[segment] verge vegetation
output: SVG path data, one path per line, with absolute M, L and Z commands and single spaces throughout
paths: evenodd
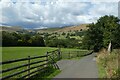
M 120 78 L 120 69 L 118 61 L 119 60 L 119 56 L 118 56 L 120 52 L 120 49 L 116 49 L 111 52 L 112 53 L 106 52 L 108 51 L 104 49 L 100 51 L 97 56 L 97 60 L 99 72 L 99 77 L 102 78 L 116 78 L 114 79 L 119 78 Z

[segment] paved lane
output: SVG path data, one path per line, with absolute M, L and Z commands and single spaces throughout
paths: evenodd
M 62 60 L 57 63 L 60 67 L 60 69 L 63 71 L 61 73 L 54 77 L 57 78 L 98 78 L 98 71 L 96 61 L 94 56 L 96 55 L 94 53 L 90 55 L 84 57 L 79 60 Z

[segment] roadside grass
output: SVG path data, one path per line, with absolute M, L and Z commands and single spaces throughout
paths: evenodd
M 104 48 L 103 50 L 99 52 L 97 56 L 97 60 L 99 72 L 99 78 L 118 78 L 119 76 L 118 75 L 120 72 L 117 70 L 119 70 L 118 65 L 118 54 L 120 50 L 119 49 L 115 50 L 114 50 L 110 53 L 108 53 Z
M 98 64 L 98 66 L 99 78 L 105 78 L 106 76 L 106 74 L 105 67 L 104 67 L 100 64 Z
M 48 69 L 44 72 L 40 72 L 34 76 L 29 79 L 38 80 L 52 80 L 55 76 L 61 72 L 61 71 L 52 67 L 48 67 Z
M 50 78 L 50 79 L 55 77 L 55 76 L 61 72 L 60 70 L 55 70 L 53 73 L 48 76 L 46 76 L 46 78 Z

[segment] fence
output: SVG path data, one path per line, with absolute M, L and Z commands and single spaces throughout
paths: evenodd
M 78 51 L 61 51 L 61 55 L 62 59 L 69 59 L 74 58 L 81 57 L 89 55 L 93 53 L 93 51 L 84 50 L 80 50 Z
M 41 72 L 45 72 L 43 73 L 47 72 L 47 71 L 51 66 L 56 69 L 59 69 L 59 66 L 55 63 L 62 58 L 63 59 L 69 59 L 79 57 L 85 56 L 91 54 L 92 54 L 93 51 L 88 51 L 84 50 L 80 51 L 62 51 L 61 53 L 60 49 L 58 49 L 56 50 L 45 53 L 47 54 L 42 56 L 37 56 L 33 57 L 29 56 L 27 58 L 23 58 L 19 59 L 6 61 L 2 62 L 0 62 L 0 66 L 3 66 L 4 67 L 4 65 L 12 65 L 16 66 L 14 67 L 11 67 L 6 69 L 2 69 L 4 70 L 0 71 L 0 74 L 4 74 L 1 79 L 4 80 L 4 79 L 13 78 L 27 79 L 32 77 Z M 16 64 L 18 63 L 21 63 L 21 65 Z M 10 73 L 8 74 L 6 75 L 7 74 L 5 73 Z M 14 65 L 18 65 L 19 66 L 17 66 Z M 24 63 L 26 64 L 23 64 Z
M 23 79 L 29 78 L 37 74 L 38 72 L 43 72 L 46 71 L 48 69 L 48 67 L 53 66 L 54 68 L 59 69 L 58 65 L 56 63 L 57 60 L 59 60 L 61 58 L 60 49 L 59 49 L 49 52 L 46 53 L 46 55 L 42 56 L 31 57 L 31 56 L 29 56 L 27 58 L 16 59 L 16 60 L 9 60 L 9 61 L 0 62 L 0 66 L 4 66 L 4 65 L 7 65 L 10 64 L 11 65 L 13 64 L 13 65 L 17 65 L 17 63 L 22 63 L 22 65 L 16 66 L 15 67 L 7 68 L 7 69 L 3 69 L 2 71 L 0 71 L 0 74 L 2 74 L 3 76 L 1 78 L 2 80 L 4 80 L 4 79 L 8 79 L 8 78 L 16 78 L 16 76 L 18 76 L 18 75 L 22 75 L 22 76 L 20 76 L 19 78 L 23 78 Z M 3 74 L 5 74 L 5 73 L 9 73 L 8 75 L 3 75 Z M 23 64 L 24 62 L 28 62 L 26 64 Z M 11 72 L 10 74 L 9 72 Z M 40 59 L 38 60 L 38 59 Z M 15 71 L 15 70 L 17 70 Z M 21 70 L 19 71 L 19 70 Z M 12 71 L 14 71 L 12 72 Z M 13 72 L 15 72 L 13 73 Z M 18 77 L 17 78 L 18 78 Z

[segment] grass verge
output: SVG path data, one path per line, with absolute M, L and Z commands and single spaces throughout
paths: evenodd
M 119 49 L 115 50 L 114 50 L 110 53 L 108 53 L 104 48 L 103 50 L 99 52 L 97 56 L 97 60 L 99 72 L 99 78 L 108 78 L 115 79 L 120 77 L 118 74 L 120 73 L 120 71 L 118 65 L 118 54 L 120 50 Z
M 42 72 L 40 72 L 34 76 L 29 79 L 38 80 L 52 80 L 55 76 L 61 72 L 60 70 L 56 69 L 51 66 L 49 67 L 48 67 L 46 71 Z

